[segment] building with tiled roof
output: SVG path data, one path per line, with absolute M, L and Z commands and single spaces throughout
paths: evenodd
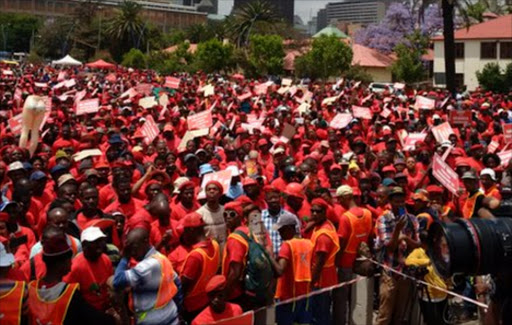
M 469 90 L 473 90 L 478 87 L 478 81 L 476 76 L 476 72 L 483 69 L 486 64 L 492 62 L 498 63 L 503 69 L 510 63 L 512 63 L 512 14 L 510 14 L 492 19 L 485 22 L 473 25 L 468 28 L 461 28 L 455 32 L 456 81 L 460 85 L 466 85 Z M 434 43 L 434 85 L 442 87 L 445 86 L 446 79 L 445 75 L 444 40 L 442 36 L 438 36 L 433 39 Z

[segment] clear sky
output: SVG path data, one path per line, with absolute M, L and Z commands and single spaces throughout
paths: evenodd
M 295 14 L 300 16 L 304 23 L 307 23 L 311 18 L 311 17 L 315 16 L 318 10 L 324 8 L 328 2 L 335 2 L 338 0 L 295 0 Z M 219 14 L 226 15 L 230 13 L 233 5 L 234 0 L 218 0 L 219 6 Z M 271 0 L 274 1 L 280 1 L 278 0 Z

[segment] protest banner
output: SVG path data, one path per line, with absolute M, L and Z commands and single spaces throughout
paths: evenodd
M 366 107 L 362 107 L 353 105 L 352 108 L 352 113 L 355 118 L 368 119 L 372 120 L 372 114 L 370 108 Z
M 449 113 L 449 120 L 450 124 L 455 126 L 458 125 L 466 126 L 471 124 L 472 120 L 472 112 L 469 110 L 451 110 Z
M 146 120 L 141 128 L 141 132 L 145 137 L 144 141 L 148 144 L 152 143 L 154 139 L 158 136 L 159 132 L 158 126 L 156 124 L 152 116 L 148 115 L 144 117 Z
M 385 107 L 384 107 L 380 114 L 380 116 L 382 116 L 384 118 L 388 118 L 389 116 L 392 112 L 391 110 Z
M 251 92 L 247 92 L 241 95 L 237 96 L 237 98 L 239 101 L 243 101 L 251 97 L 252 97 L 252 93 Z
M 336 129 L 342 129 L 348 126 L 348 125 L 353 118 L 353 116 L 349 113 L 339 113 L 330 121 L 330 126 Z
M 142 83 L 137 85 L 133 88 L 140 94 L 144 94 L 142 95 L 149 96 L 152 92 L 153 87 L 151 84 L 147 83 Z
M 310 104 L 306 102 L 302 102 L 297 109 L 297 110 L 299 113 L 300 114 L 306 114 L 311 106 Z
M 206 184 L 211 181 L 217 181 L 221 184 L 223 188 L 223 192 L 226 193 L 228 192 L 230 184 L 231 184 L 232 174 L 231 170 L 220 170 L 222 171 L 211 173 L 207 173 L 209 174 L 204 175 L 201 185 L 201 191 L 198 196 L 198 198 L 204 198 L 205 194 Z
M 504 139 L 505 143 L 512 143 L 512 124 L 508 123 L 510 124 L 504 124 L 503 127 L 503 131 Z
M 75 79 L 72 79 L 65 81 L 64 84 L 65 87 L 70 88 L 76 85 L 76 83 Z
M 283 78 L 281 82 L 281 85 L 282 87 L 291 86 L 292 82 L 292 79 L 288 78 Z
M 164 87 L 165 87 L 173 89 L 178 89 L 180 85 L 180 81 L 181 82 L 179 78 L 171 77 L 166 77 L 165 80 Z
M 263 84 L 256 85 L 254 88 L 254 92 L 258 95 L 263 95 L 267 93 L 268 89 L 269 86 L 265 83 L 261 83 Z
M 99 100 L 98 98 L 94 98 L 92 99 L 82 100 L 77 103 L 76 108 L 76 115 L 79 116 L 81 115 L 95 113 L 99 111 Z
M 188 129 L 191 130 L 195 130 L 199 129 L 208 128 L 212 126 L 213 125 L 213 121 L 212 114 L 210 110 L 207 110 L 196 114 L 190 115 L 187 117 L 187 121 Z
M 57 81 L 61 81 L 65 80 L 66 75 L 67 75 L 66 71 L 60 71 L 57 78 Z
M 512 158 L 512 150 L 505 150 L 507 151 L 502 151 L 497 154 L 499 157 L 501 161 L 501 165 L 505 167 L 506 168 Z
M 22 115 L 21 113 L 15 116 L 14 116 L 8 120 L 8 124 L 11 131 L 14 135 L 17 135 L 21 133 L 22 125 Z
M 398 83 L 394 83 L 393 88 L 399 90 L 403 90 L 405 88 L 405 84 L 404 83 L 400 83 L 396 82 Z
M 442 159 L 436 152 L 435 152 L 432 167 L 432 172 L 434 177 L 454 195 L 458 197 L 459 182 L 459 178 L 456 172 L 446 163 Z
M 337 96 L 332 96 L 334 97 L 330 97 L 323 99 L 322 104 L 322 106 L 330 105 L 334 103 L 339 97 Z
M 446 122 L 434 127 L 432 127 L 432 132 L 435 138 L 438 143 L 442 143 L 444 141 L 448 141 L 451 134 L 454 134 L 453 130 L 448 122 Z
M 430 110 L 435 108 L 435 100 L 422 96 L 417 95 L 416 100 L 414 107 L 415 110 L 423 109 L 427 109 Z
M 403 140 L 403 150 L 406 151 L 410 151 L 415 149 L 415 146 L 417 142 L 424 141 L 425 138 L 427 134 L 425 133 L 410 133 L 404 137 Z
M 160 105 L 165 109 L 166 109 L 169 102 L 169 99 L 167 94 L 165 93 L 161 95 L 160 94 L 159 101 L 158 99 Z
M 105 78 L 105 80 L 106 80 L 111 83 L 115 83 L 117 79 L 116 75 L 113 73 L 108 74 Z
M 499 145 L 500 144 L 496 141 L 491 141 L 488 146 L 487 149 L 488 153 L 493 153 L 498 149 Z

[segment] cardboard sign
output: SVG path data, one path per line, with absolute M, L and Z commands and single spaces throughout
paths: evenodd
M 380 116 L 382 116 L 384 118 L 388 118 L 389 116 L 392 112 L 392 111 L 387 108 L 383 108 L 382 113 L 381 111 Z
M 291 86 L 292 82 L 292 79 L 288 78 L 283 78 L 281 82 L 281 85 L 282 87 Z
M 433 176 L 445 187 L 453 194 L 458 197 L 459 182 L 459 178 L 457 174 L 449 165 L 444 162 L 440 156 L 436 153 L 433 160 L 432 169 Z
M 146 120 L 142 127 L 141 128 L 141 132 L 145 137 L 144 141 L 148 144 L 152 143 L 153 141 L 159 134 L 160 133 L 158 127 L 155 122 L 152 116 L 148 114 L 145 118 Z
M 435 138 L 438 143 L 441 143 L 445 141 L 449 141 L 449 135 L 454 134 L 453 130 L 448 122 L 446 122 L 432 128 L 432 132 Z
M 8 120 L 8 124 L 11 131 L 14 135 L 16 135 L 21 133 L 22 125 L 22 115 L 21 113 L 13 117 Z
M 349 113 L 339 113 L 331 120 L 330 125 L 331 127 L 337 129 L 342 129 L 348 126 L 348 125 L 353 118 L 353 116 Z
M 488 153 L 493 153 L 498 149 L 499 145 L 500 144 L 496 141 L 491 141 L 491 144 L 490 142 L 487 148 Z
M 86 96 L 87 92 L 85 89 L 75 94 L 75 103 L 78 103 L 79 102 Z
M 252 97 L 252 93 L 251 92 L 247 92 L 243 94 L 238 96 L 237 98 L 239 101 L 243 101 L 251 97 Z
M 57 81 L 61 81 L 65 80 L 65 78 L 67 74 L 65 71 L 60 71 L 57 78 Z
M 140 106 L 146 109 L 153 107 L 158 105 L 158 104 L 155 99 L 155 96 L 149 96 L 139 100 L 139 106 Z
M 166 108 L 169 102 L 168 95 L 164 93 L 164 94 L 159 97 L 159 103 L 162 107 Z
M 282 136 L 290 140 L 296 133 L 296 128 L 291 125 L 287 123 L 284 123 L 284 130 L 283 128 Z
M 302 102 L 304 103 L 301 103 L 297 109 L 297 111 L 301 114 L 305 114 L 310 110 L 308 109 L 312 106 L 308 103 L 306 102 Z
M 65 87 L 70 88 L 76 85 L 76 83 L 75 79 L 72 79 L 65 81 L 64 84 Z
M 173 89 L 178 89 L 180 85 L 181 80 L 179 78 L 171 77 L 166 77 L 165 80 L 164 87 L 170 88 Z
M 425 138 L 427 134 L 425 133 L 409 133 L 403 140 L 403 150 L 406 151 L 410 151 L 415 149 L 415 146 L 417 142 L 424 141 Z
M 189 131 L 190 130 L 195 130 L 207 128 L 211 127 L 213 125 L 213 121 L 212 114 L 210 110 L 207 110 L 193 115 L 189 115 L 187 118 L 187 123 Z
M 149 96 L 152 92 L 153 86 L 150 84 L 146 83 L 143 83 L 139 84 L 134 87 L 137 92 L 146 96 Z
M 497 154 L 499 157 L 501 161 L 501 165 L 506 168 L 508 166 L 509 162 L 512 158 L 512 150 L 506 150 L 508 151 L 503 151 Z
M 428 109 L 430 110 L 435 108 L 435 100 L 422 96 L 417 96 L 416 99 L 415 106 L 414 104 L 414 109 L 418 110 L 421 109 Z
M 99 98 L 96 98 L 92 99 L 82 100 L 77 103 L 76 110 L 76 115 L 78 116 L 86 114 L 97 113 L 99 109 Z
M 203 180 L 201 185 L 202 191 L 200 191 L 204 193 L 206 186 L 207 183 L 213 180 L 218 181 L 223 187 L 223 193 L 227 193 L 227 190 L 228 192 L 232 177 L 232 173 L 231 170 L 221 170 L 221 171 L 204 175 Z
M 504 139 L 505 143 L 511 143 L 512 141 L 512 124 L 505 124 L 503 125 L 503 129 Z
M 332 104 L 340 97 L 336 96 L 332 96 L 334 97 L 330 97 L 323 99 L 323 100 L 321 105 L 324 106 Z
M 451 125 L 461 125 L 463 126 L 470 125 L 472 121 L 472 112 L 469 110 L 451 110 L 449 113 L 449 121 Z
M 267 93 L 268 89 L 269 86 L 265 83 L 258 85 L 254 87 L 254 92 L 258 95 L 263 95 Z
M 203 93 L 204 97 L 206 97 L 214 95 L 214 86 L 212 85 L 207 85 L 203 87 L 202 86 L 201 90 Z
M 372 114 L 370 108 L 357 106 L 353 105 L 352 108 L 353 115 L 355 118 L 368 119 L 372 119 Z
M 298 99 L 298 102 L 302 103 L 306 102 L 310 102 L 313 96 L 313 93 L 308 90 L 306 90 L 303 95 L 302 98 Z

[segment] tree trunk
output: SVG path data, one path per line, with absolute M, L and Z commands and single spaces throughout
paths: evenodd
M 456 87 L 455 77 L 456 73 L 455 66 L 455 53 L 454 30 L 454 25 L 453 21 L 454 15 L 454 5 L 453 0 L 442 0 L 442 8 L 444 28 L 443 30 L 444 42 L 445 73 L 446 81 L 446 87 L 449 92 L 455 97 Z

